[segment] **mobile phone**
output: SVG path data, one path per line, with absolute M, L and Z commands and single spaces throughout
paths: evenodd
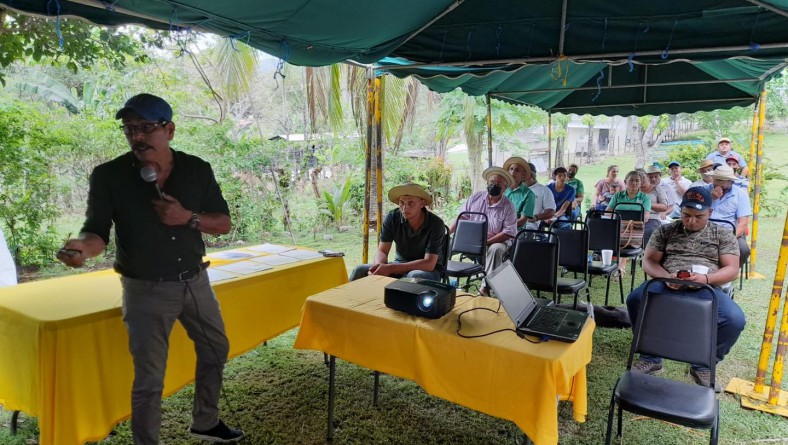
M 58 256 L 59 255 L 73 256 L 80 253 L 82 252 L 79 250 L 62 248 L 57 251 Z
M 322 250 L 317 253 L 321 253 L 324 257 L 343 257 L 344 253 L 343 252 L 339 252 L 328 250 Z
M 680 270 L 678 271 L 677 272 L 677 278 L 688 278 L 691 276 L 691 272 L 688 270 Z

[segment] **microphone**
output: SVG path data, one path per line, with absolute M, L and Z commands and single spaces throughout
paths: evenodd
M 164 200 L 163 195 L 157 183 L 157 172 L 155 167 L 149 165 L 144 167 L 140 171 L 140 175 L 143 180 L 148 183 L 153 183 L 158 194 L 160 199 Z

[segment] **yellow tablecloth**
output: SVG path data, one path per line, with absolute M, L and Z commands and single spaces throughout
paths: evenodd
M 132 359 L 128 351 L 128 338 L 121 317 L 121 288 L 118 276 L 110 270 L 28 283 L 0 290 L 0 402 L 6 409 L 23 411 L 38 418 L 41 445 L 60 444 L 71 445 L 104 438 L 116 423 L 130 416 L 130 396 L 133 373 Z M 347 276 L 343 258 L 320 258 L 276 267 L 270 270 L 216 283 L 214 288 L 219 300 L 230 343 L 230 356 L 237 356 L 298 325 L 305 297 L 346 282 Z M 195 364 L 193 345 L 180 324 L 176 323 L 171 338 L 164 393 L 170 395 L 193 381 Z
M 322 351 L 361 366 L 414 381 L 431 394 L 487 414 L 512 421 L 538 445 L 558 443 L 557 398 L 573 400 L 574 420 L 584 423 L 587 409 L 586 365 L 591 361 L 593 322 L 590 318 L 576 343 L 564 343 L 556 341 L 534 344 L 520 338 L 513 332 L 499 333 L 476 339 L 466 339 L 456 335 L 459 312 L 476 307 L 498 308 L 498 301 L 490 298 L 459 297 L 452 313 L 438 320 L 415 317 L 386 308 L 383 302 L 383 288 L 392 278 L 371 276 L 309 297 L 305 304 L 299 332 L 294 347 Z M 477 335 L 505 328 L 514 327 L 502 308 L 498 314 L 480 310 L 462 316 L 462 333 L 468 335 Z

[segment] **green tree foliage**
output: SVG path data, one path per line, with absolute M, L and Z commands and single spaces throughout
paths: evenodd
M 4 167 L 0 172 L 0 219 L 4 225 L 11 249 L 17 252 L 17 259 L 21 265 L 42 264 L 52 260 L 57 241 L 52 224 L 59 213 L 54 201 L 54 176 L 50 166 L 50 147 L 57 144 L 44 133 L 34 128 L 43 126 L 43 122 L 32 128 L 28 125 L 32 120 L 47 119 L 30 107 L 25 107 L 12 104 L 0 105 L 0 164 Z
M 667 154 L 667 158 L 659 160 L 665 170 L 669 162 L 674 161 L 678 161 L 682 166 L 682 174 L 693 182 L 701 179 L 697 169 L 702 160 L 708 155 L 710 151 L 707 145 L 703 144 L 682 144 L 672 147 Z
M 341 184 L 336 184 L 331 191 L 323 190 L 322 200 L 319 202 L 320 213 L 327 216 L 337 226 L 341 225 L 345 218 L 347 207 L 351 197 L 352 180 L 348 178 Z
M 61 47 L 55 20 L 12 13 L 0 6 L 0 68 L 5 68 L 17 61 L 31 60 L 38 62 L 65 66 L 72 72 L 91 67 L 102 62 L 115 69 L 122 70 L 126 65 L 128 58 L 138 62 L 148 61 L 148 57 L 142 50 L 143 45 L 161 46 L 161 34 L 140 33 L 140 40 L 134 39 L 130 33 L 121 33 L 118 29 L 101 28 L 93 26 L 82 20 L 61 18 L 59 27 L 63 42 Z M 0 69 L 0 83 L 5 84 L 4 72 Z

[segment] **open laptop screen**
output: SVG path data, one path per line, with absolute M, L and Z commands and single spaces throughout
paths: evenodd
M 505 310 L 517 327 L 521 325 L 528 315 L 533 311 L 537 304 L 510 261 L 506 261 L 497 268 L 486 278 L 487 282 L 493 290 L 496 296 L 502 303 Z

